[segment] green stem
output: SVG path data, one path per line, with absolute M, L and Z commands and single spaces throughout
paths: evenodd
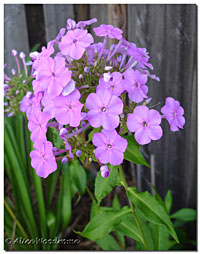
M 146 250 L 148 250 L 148 247 L 145 239 L 144 234 L 142 230 L 141 226 L 136 214 L 135 208 L 132 203 L 127 194 L 127 197 L 129 201 L 133 216 L 136 223 L 139 231 L 142 237 L 143 244 Z M 122 182 L 123 185 L 126 191 L 127 191 L 128 187 L 127 181 L 126 180 L 123 169 L 121 165 L 119 165 L 119 169 Z
M 96 199 L 93 195 L 87 185 L 86 188 L 86 189 L 91 199 L 97 203 L 97 200 Z
M 12 211 L 9 207 L 6 201 L 4 199 L 4 204 L 8 212 L 14 221 L 16 221 L 16 225 L 17 225 L 20 231 L 25 239 L 28 239 L 28 236 L 20 223 L 16 218 L 16 217 Z

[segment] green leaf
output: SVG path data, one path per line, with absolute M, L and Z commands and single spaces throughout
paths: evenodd
M 71 216 L 72 207 L 71 206 L 71 196 L 70 179 L 70 172 L 68 164 L 64 164 L 63 166 L 62 164 L 62 173 L 64 177 L 63 182 L 63 189 L 62 206 L 62 213 L 61 211 L 62 217 L 62 231 L 64 231 L 70 220 Z
M 168 190 L 168 191 L 165 197 L 165 201 L 163 202 L 165 202 L 165 206 L 168 214 L 169 214 L 172 206 L 173 199 L 172 195 L 171 190 Z
M 117 250 L 121 250 L 120 247 L 114 238 L 109 234 L 108 234 L 103 238 L 101 239 L 96 241 L 96 242 L 98 245 L 99 246 L 100 246 L 102 250 L 108 250 L 112 251 Z
M 152 232 L 152 236 L 154 244 L 154 250 L 167 250 L 171 248 L 176 242 L 169 239 L 169 233 L 167 227 L 165 225 L 161 225 L 153 224 L 151 222 L 150 227 Z
M 122 135 L 122 137 L 126 139 L 128 143 L 127 149 L 126 150 L 124 154 L 124 158 L 129 161 L 133 162 L 140 165 L 144 165 L 148 167 L 150 167 L 150 166 L 146 161 L 143 156 L 140 150 L 140 146 L 141 147 L 136 141 L 133 135 L 125 136 Z
M 133 239 L 142 243 L 142 238 L 139 232 L 136 224 L 134 220 L 132 215 L 128 215 L 120 224 L 114 227 L 114 231 L 116 231 L 122 233 L 122 234 L 127 236 Z
M 131 209 L 128 207 L 123 207 L 123 208 L 119 210 L 115 210 L 111 208 L 108 210 L 101 210 L 97 215 L 92 218 L 85 228 L 83 232 L 75 232 L 77 233 L 84 237 L 89 239 L 93 241 L 96 241 L 105 237 L 105 235 L 109 234 L 115 226 L 122 222 L 126 216 L 127 214 L 131 213 Z
M 136 210 L 136 215 L 142 230 L 143 234 L 144 234 L 144 238 L 148 248 L 148 250 L 152 250 L 156 249 L 154 247 L 153 240 L 151 235 L 151 231 L 149 225 L 149 223 L 143 215 L 140 210 Z M 142 244 L 139 243 L 141 242 L 136 242 L 140 244 L 140 249 L 141 247 L 143 251 L 144 249 L 145 251 L 145 248 L 142 242 Z
M 125 243 L 124 234 L 115 230 L 116 231 L 116 235 L 123 249 L 125 249 Z M 117 195 L 115 195 L 113 199 L 112 205 L 113 209 L 119 210 L 121 209 L 119 201 Z
M 54 147 L 60 148 L 58 149 L 64 148 L 64 144 L 61 138 L 60 137 L 59 133 L 55 128 L 51 127 L 49 127 L 47 132 L 48 140 L 52 142 Z
M 71 178 L 72 183 L 76 184 L 75 185 L 75 186 L 80 194 L 81 195 L 83 195 L 85 191 L 87 182 L 86 174 L 85 170 L 81 165 L 78 160 L 73 160 L 75 161 L 70 162 L 70 166 L 69 166 Z
M 165 209 L 150 193 L 146 191 L 146 192 L 141 193 L 134 187 L 129 187 L 127 190 L 127 194 L 132 203 L 136 206 L 136 208 L 140 210 L 143 216 L 149 221 L 156 224 L 162 224 L 166 225 L 169 232 L 172 237 L 178 242 L 179 242 L 175 231 L 172 223 Z
M 105 178 L 101 176 L 101 172 L 99 171 L 95 180 L 95 196 L 98 202 L 99 204 L 103 198 L 109 193 L 110 193 L 113 188 L 116 184 L 118 175 L 118 168 L 113 166 L 112 165 L 109 177 Z
M 192 221 L 196 220 L 196 211 L 194 209 L 188 208 L 185 208 L 181 209 L 170 216 L 170 217 L 174 219 L 174 218 L 177 219 L 187 222 L 188 221 Z

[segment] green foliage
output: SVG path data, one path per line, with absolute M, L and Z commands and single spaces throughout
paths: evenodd
M 25 122 L 22 115 L 17 116 L 12 118 L 5 118 L 5 132 L 4 136 L 5 156 L 4 162 L 6 175 L 7 175 L 12 188 L 14 201 L 14 208 L 9 202 L 9 197 L 5 196 L 5 226 L 4 224 L 6 235 L 5 240 L 8 236 L 11 240 L 13 233 L 13 224 L 16 220 L 16 228 L 14 238 L 21 237 L 28 239 L 33 238 L 33 239 L 41 237 L 45 239 L 57 237 L 59 238 L 69 223 L 72 211 L 71 204 L 73 196 L 78 192 L 80 196 L 84 193 L 86 186 L 86 175 L 85 171 L 77 160 L 63 166 L 58 162 L 58 169 L 46 179 L 43 179 L 36 175 L 35 170 L 31 167 L 29 154 L 32 149 L 32 143 L 30 139 L 30 134 L 27 129 L 27 125 L 24 126 Z M 57 245 L 45 244 L 35 244 L 31 245 L 23 244 L 16 244 L 12 246 L 14 250 L 52 250 L 56 249 Z M 60 182 L 59 193 L 56 201 L 52 202 L 58 182 Z M 5 248 L 9 249 L 8 243 L 5 243 Z M 71 183 L 73 180 L 73 186 Z M 36 206 L 34 200 L 36 200 Z
M 99 204 L 103 198 L 109 193 L 111 192 L 113 188 L 116 184 L 118 175 L 118 168 L 113 166 L 111 167 L 110 176 L 106 178 L 104 178 L 101 176 L 101 172 L 99 171 L 95 180 L 95 196 Z
M 168 190 L 167 194 L 166 194 L 164 202 L 165 202 L 165 206 L 168 213 L 169 215 L 172 205 L 173 199 L 172 194 L 170 190 Z
M 141 193 L 134 187 L 130 187 L 127 191 L 127 194 L 131 201 L 140 211 L 146 219 L 152 223 L 162 225 L 164 224 L 167 228 L 171 236 L 178 242 L 178 239 L 172 223 L 164 207 L 160 205 L 160 204 L 148 191 Z
M 83 232 L 75 232 L 82 236 L 94 241 L 104 238 L 105 235 L 111 232 L 114 227 L 115 226 L 125 219 L 126 215 L 131 213 L 131 211 L 129 207 L 123 207 L 122 209 L 118 210 L 111 208 L 104 209 L 100 209 L 99 213 L 92 218 L 86 227 Z
M 196 211 L 193 209 L 188 208 L 185 208 L 181 209 L 170 216 L 170 217 L 174 219 L 178 219 L 182 221 L 187 222 L 196 220 Z
M 127 148 L 124 154 L 124 158 L 129 161 L 133 162 L 140 165 L 146 165 L 144 166 L 150 167 L 150 166 L 145 160 L 140 150 L 140 146 L 141 147 L 136 141 L 133 135 L 130 135 L 126 136 L 121 136 L 127 140 L 128 144 Z

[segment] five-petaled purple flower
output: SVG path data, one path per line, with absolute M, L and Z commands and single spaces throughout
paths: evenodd
M 114 166 L 119 165 L 123 162 L 124 157 L 124 153 L 127 147 L 127 141 L 119 135 L 117 134 L 116 130 L 113 130 L 109 131 L 104 129 L 99 133 L 95 133 L 93 136 L 93 144 L 97 147 L 95 150 L 95 155 L 98 160 L 102 163 L 105 164 L 109 163 Z
M 36 140 L 40 140 L 42 141 L 46 140 L 46 138 L 47 124 L 50 119 L 50 115 L 49 114 L 45 112 L 41 112 L 40 109 L 36 108 L 35 108 L 28 120 L 29 120 L 28 125 L 28 129 L 32 132 L 31 135 L 31 139 L 34 143 Z
M 86 100 L 86 106 L 89 110 L 88 115 L 88 120 L 93 127 L 97 128 L 101 126 L 103 126 L 104 129 L 108 130 L 112 130 L 116 128 L 119 124 L 119 115 L 122 113 L 123 109 L 123 104 L 122 100 L 115 95 L 112 95 L 106 88 L 105 92 L 104 90 L 99 90 L 95 93 L 90 93 Z
M 100 78 L 99 83 L 99 85 L 97 87 L 97 91 L 99 90 L 103 90 L 107 89 L 109 90 L 111 94 L 118 96 L 122 95 L 121 94 L 124 90 L 124 85 L 123 87 L 124 81 L 122 78 L 122 74 L 118 72 L 113 72 L 108 79 L 108 81 L 106 80 L 105 82 L 105 78 Z
M 43 66 L 39 69 L 41 70 L 37 73 L 37 78 L 38 84 L 43 90 L 43 91 L 47 90 L 48 95 L 52 97 L 56 97 L 57 96 L 62 92 L 63 88 L 70 84 L 71 78 L 71 73 L 65 65 L 65 59 L 62 57 L 55 57 L 54 59 L 50 57 L 49 57 L 43 62 Z
M 80 96 L 81 96 L 79 91 L 77 89 L 73 91 L 73 92 L 66 96 L 61 95 L 55 98 L 54 102 L 55 110 L 55 117 L 59 124 L 68 124 L 73 127 L 77 127 L 80 123 L 81 117 L 81 110 L 83 106 L 83 104 L 79 102 Z
M 138 70 L 134 71 L 133 69 L 128 69 L 124 74 L 125 79 L 124 84 L 124 88 L 128 91 L 128 95 L 130 100 L 137 103 L 142 102 L 144 98 L 147 98 L 148 88 L 145 84 L 147 81 L 147 75 L 145 74 L 143 74 L 139 71 Z
M 166 105 L 161 108 L 161 112 L 163 113 L 165 117 L 168 121 L 170 125 L 170 130 L 174 132 L 178 131 L 180 127 L 182 129 L 185 123 L 185 118 L 183 117 L 184 111 L 184 110 L 180 105 L 179 101 L 177 101 L 170 97 L 169 97 L 167 98 L 166 99 Z
M 41 177 L 46 178 L 46 177 L 57 169 L 57 164 L 55 158 L 53 154 L 53 147 L 51 142 L 47 141 L 41 142 L 39 139 L 38 141 L 34 143 L 34 148 L 37 149 L 30 152 L 31 162 L 32 167 L 36 170 L 36 174 Z
M 147 144 L 151 142 L 151 140 L 157 140 L 161 138 L 162 134 L 163 134 L 162 129 L 160 126 L 161 120 L 161 116 L 159 112 L 153 109 L 149 110 L 148 106 L 140 105 L 142 106 L 138 106 L 135 108 L 133 113 L 128 115 L 127 124 L 128 129 L 132 132 L 135 132 L 135 138 L 138 143 L 142 145 L 143 145 Z
M 93 28 L 94 31 L 96 35 L 100 37 L 104 36 L 108 36 L 107 37 L 120 40 L 122 37 L 123 30 L 122 32 L 122 30 L 111 25 L 108 25 L 102 24 L 98 27 Z
M 86 30 L 78 29 L 74 29 L 76 30 L 69 30 L 65 36 L 63 36 L 59 45 L 60 50 L 63 55 L 69 56 L 73 59 L 77 60 L 81 58 L 83 55 L 87 47 L 94 42 L 94 40 L 91 34 Z

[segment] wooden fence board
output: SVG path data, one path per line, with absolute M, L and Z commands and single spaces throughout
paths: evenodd
M 11 69 L 14 68 L 16 69 L 16 63 L 14 58 L 11 54 L 11 49 L 15 49 L 19 52 L 23 51 L 25 54 L 29 53 L 29 46 L 27 28 L 25 14 L 24 5 L 22 4 L 5 4 L 4 7 L 4 59 L 4 63 L 7 63 L 6 73 L 10 74 Z
M 60 29 L 64 27 L 66 27 L 66 22 L 68 18 L 70 18 L 74 19 L 74 14 L 73 5 L 71 4 L 55 4 L 57 5 L 51 4 L 43 4 L 45 22 L 46 32 L 46 40 L 48 41 L 54 39 L 57 35 Z
M 156 185 L 163 197 L 169 188 L 172 190 L 176 203 L 174 206 L 176 209 L 184 206 L 196 207 L 196 172 L 197 168 L 196 159 L 196 139 L 197 135 L 196 130 L 196 71 L 196 5 L 128 5 L 128 40 L 135 42 L 140 47 L 145 47 L 150 53 L 155 74 L 159 76 L 161 80 L 159 85 L 154 81 L 149 82 L 149 87 L 150 97 L 153 97 L 151 105 L 161 102 L 157 109 L 164 105 L 164 98 L 171 96 L 180 101 L 185 110 L 186 123 L 183 130 L 174 133 L 169 130 L 168 122 L 162 123 L 164 134 L 161 140 L 152 142 L 150 145 L 146 146 L 146 151 L 155 155 L 156 179 Z

